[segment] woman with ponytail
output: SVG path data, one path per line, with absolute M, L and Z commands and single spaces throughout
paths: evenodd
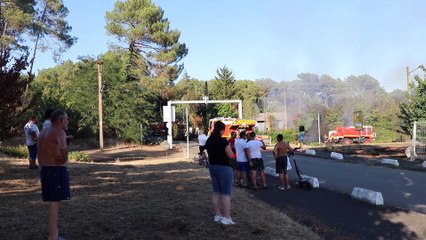
M 214 217 L 214 222 L 219 222 L 225 225 L 235 224 L 230 216 L 231 200 L 231 193 L 233 178 L 233 170 L 231 166 L 230 158 L 232 158 L 233 153 L 227 139 L 222 137 L 222 135 L 225 129 L 225 124 L 220 121 L 215 122 L 213 131 L 207 141 L 205 146 L 208 154 L 210 175 L 212 183 L 212 203 L 215 216 Z M 220 211 L 222 207 L 223 213 Z

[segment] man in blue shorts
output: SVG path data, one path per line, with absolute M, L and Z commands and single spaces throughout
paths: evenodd
M 42 197 L 44 202 L 49 202 L 48 215 L 48 222 L 49 240 L 60 240 L 64 238 L 59 237 L 57 225 L 59 207 L 61 200 L 70 200 L 70 183 L 68 170 L 65 164 L 68 160 L 68 152 L 66 138 L 66 134 L 64 130 L 68 125 L 68 118 L 66 113 L 61 110 L 57 110 L 52 113 L 51 120 L 52 125 L 48 128 L 44 128 L 41 132 L 38 138 L 38 159 L 41 167 L 40 176 L 42 191 Z

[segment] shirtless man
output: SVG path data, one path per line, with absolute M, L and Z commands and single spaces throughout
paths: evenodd
M 288 182 L 287 163 L 287 153 L 295 151 L 292 149 L 288 143 L 283 141 L 283 135 L 278 133 L 277 137 L 277 141 L 278 141 L 274 147 L 273 154 L 273 155 L 276 160 L 276 173 L 278 173 L 280 178 L 281 186 L 279 186 L 280 191 L 281 190 L 290 189 L 290 186 Z
M 68 160 L 68 152 L 66 138 L 66 134 L 64 130 L 68 125 L 68 118 L 66 113 L 61 110 L 57 110 L 52 113 L 51 120 L 51 127 L 45 128 L 42 130 L 38 138 L 38 154 L 39 163 L 41 167 L 40 176 L 42 191 L 42 197 L 44 202 L 49 202 L 48 215 L 48 224 L 49 240 L 63 240 L 63 238 L 59 236 L 57 225 L 59 207 L 61 200 L 70 200 L 70 186 L 69 173 L 67 168 L 65 165 Z

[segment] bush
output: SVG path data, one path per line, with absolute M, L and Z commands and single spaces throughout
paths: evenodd
M 0 147 L 0 151 L 5 154 L 12 157 L 21 158 L 28 158 L 29 156 L 29 154 L 27 146 L 23 145 L 21 145 L 14 147 L 10 147 L 6 146 L 4 147 Z
M 321 146 L 325 146 L 323 145 L 325 144 L 316 142 L 312 142 L 307 145 L 309 146 L 316 147 Z
M 298 138 L 298 134 L 294 129 L 291 129 L 287 130 L 277 130 L 269 132 L 268 135 L 271 136 L 272 142 L 274 145 L 277 141 L 276 138 L 278 134 L 282 134 L 284 139 L 284 141 L 292 143 L 297 142 Z
M 73 151 L 68 153 L 68 157 L 70 161 L 85 162 L 91 162 L 91 161 L 86 153 L 81 152 L 77 151 Z

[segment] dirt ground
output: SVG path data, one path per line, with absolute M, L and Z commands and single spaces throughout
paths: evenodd
M 71 178 L 71 201 L 62 201 L 60 210 L 59 227 L 60 234 L 67 240 L 83 240 L 94 239 L 98 240 L 185 239 L 291 239 L 299 240 L 306 239 L 316 240 L 320 238 L 308 228 L 294 221 L 286 215 L 254 197 L 243 189 L 234 189 L 233 196 L 235 203 L 232 208 L 232 216 L 237 225 L 225 226 L 212 221 L 210 182 L 208 170 L 199 166 L 191 159 L 186 158 L 182 149 L 167 150 L 161 146 L 151 147 L 125 146 L 113 149 L 84 151 L 94 160 L 90 163 L 70 162 L 68 166 Z M 4 171 L 0 173 L 0 239 L 27 240 L 40 240 L 47 238 L 47 203 L 41 202 L 39 171 L 28 169 L 27 159 L 16 159 L 0 156 L 0 165 Z
M 426 232 L 423 228 L 426 215 L 385 206 L 379 207 L 351 199 L 349 195 L 323 189 L 313 192 L 309 192 L 296 188 L 289 194 L 280 192 L 276 190 L 276 178 L 268 177 L 271 189 L 260 191 L 248 191 L 254 196 L 269 205 L 277 208 L 289 216 L 294 220 L 308 227 L 324 239 L 336 240 L 385 239 L 422 239 L 426 237 Z M 376 144 L 374 145 L 353 145 L 316 148 L 317 154 L 321 157 L 328 158 L 332 150 L 343 154 L 346 162 L 371 165 L 380 165 L 393 168 L 395 166 L 379 164 L 378 159 L 386 158 L 397 159 L 400 164 L 399 168 L 418 171 L 425 171 L 422 158 L 411 162 L 404 153 L 409 144 Z M 99 161 L 121 161 L 128 159 L 132 159 L 134 154 L 142 153 L 147 156 L 157 156 L 166 154 L 159 145 L 151 151 L 138 152 L 141 150 L 131 151 L 123 155 L 116 155 L 115 151 L 101 153 L 94 151 L 91 156 Z M 183 149 L 175 149 L 175 156 L 179 157 L 184 156 Z
M 352 200 L 346 195 L 325 190 L 310 193 L 295 189 L 289 192 L 276 192 L 275 179 L 271 179 L 271 189 L 251 193 L 245 189 L 235 189 L 233 213 L 238 225 L 232 229 L 222 228 L 210 223 L 208 191 L 209 182 L 207 171 L 198 167 L 192 159 L 186 159 L 184 151 L 179 147 L 169 151 L 163 144 L 156 146 L 124 146 L 102 151 L 96 150 L 85 150 L 94 163 L 72 163 L 70 167 L 73 178 L 73 200 L 64 204 L 63 212 L 67 213 L 59 224 L 67 239 L 197 239 L 287 239 L 276 236 L 285 232 L 294 239 L 317 239 L 312 234 L 275 212 L 270 212 L 269 208 L 284 213 L 297 222 L 302 224 L 324 239 L 344 239 L 348 240 L 371 239 L 422 239 L 422 230 L 413 229 L 418 220 L 409 213 L 393 209 L 380 209 L 361 203 L 356 202 L 357 210 L 343 212 L 338 210 L 339 204 L 344 204 L 345 208 L 353 207 Z M 40 201 L 37 173 L 25 169 L 26 159 L 15 162 L 9 162 L 0 174 L 0 199 L 3 204 L 0 208 L 0 232 L 5 239 L 42 239 L 46 232 L 45 226 L 40 224 L 40 219 L 45 219 L 44 212 L 34 210 L 46 207 Z M 337 146 L 331 149 L 317 147 L 317 155 L 328 158 L 330 150 L 343 153 L 345 160 L 362 164 L 377 165 L 377 158 L 396 158 L 400 160 L 401 167 L 413 170 L 424 171 L 419 165 L 421 160 L 414 162 L 404 159 L 405 145 L 368 145 L 363 146 Z M 245 210 L 254 204 L 259 205 L 254 199 L 259 199 L 265 202 L 265 206 L 261 205 L 262 210 L 255 216 Z M 328 203 L 319 208 L 317 202 Z M 164 208 L 165 212 L 159 217 L 159 211 Z M 345 220 L 350 222 L 349 227 L 344 226 Z M 130 235 L 125 238 L 126 231 L 131 231 Z M 424 222 L 425 216 L 421 216 L 420 221 Z M 26 196 L 26 201 L 22 202 L 22 196 Z M 15 235 L 16 231 L 20 231 L 20 235 Z M 243 201 L 248 205 L 240 205 Z

